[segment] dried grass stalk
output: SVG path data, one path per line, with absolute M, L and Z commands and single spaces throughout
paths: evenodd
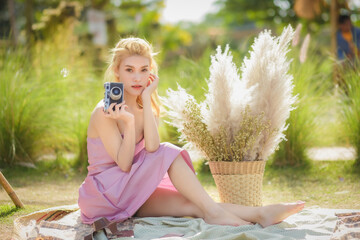
M 179 86 L 177 91 L 167 90 L 167 98 L 163 98 L 164 106 L 168 108 L 168 113 L 171 120 L 170 124 L 178 128 L 181 133 L 181 140 L 192 143 L 209 161 L 247 161 L 266 160 L 284 138 L 283 132 L 286 128 L 285 124 L 296 98 L 292 96 L 293 85 L 292 76 L 288 74 L 290 61 L 286 58 L 289 43 L 293 36 L 293 29 L 289 26 L 283 32 L 279 38 L 271 37 L 270 31 L 265 31 L 261 33 L 252 46 L 249 58 L 245 58 L 242 67 L 242 76 L 241 80 L 238 71 L 233 61 L 228 45 L 222 54 L 221 47 L 218 47 L 216 53 L 212 58 L 208 83 L 209 89 L 204 102 L 198 104 L 195 99 Z

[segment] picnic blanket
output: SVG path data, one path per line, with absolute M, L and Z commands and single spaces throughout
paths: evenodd
M 316 207 L 311 207 L 291 216 L 281 223 L 264 228 L 257 224 L 237 227 L 206 224 L 202 219 L 194 218 L 157 217 L 139 218 L 132 218 L 117 224 L 119 231 L 134 230 L 134 236 L 126 238 L 118 238 L 112 235 L 108 232 L 109 239 L 137 239 L 141 240 L 152 239 L 167 239 L 171 240 L 180 239 L 217 239 L 221 240 L 236 239 L 312 239 L 320 240 L 325 239 L 340 240 L 360 238 L 360 210 L 338 209 L 328 209 Z M 68 205 L 54 208 L 50 208 L 17 218 L 14 222 L 13 240 L 34 240 L 40 237 L 44 239 L 61 240 L 81 240 L 93 231 L 91 225 L 82 224 L 80 217 L 80 212 L 77 205 Z

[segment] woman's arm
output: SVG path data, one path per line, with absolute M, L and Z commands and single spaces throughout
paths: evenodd
M 142 96 L 143 107 L 144 121 L 144 130 L 145 148 L 148 152 L 152 152 L 156 151 L 159 147 L 160 143 L 160 138 L 159 136 L 157 123 L 151 107 L 151 96 L 152 92 L 156 90 L 159 80 L 160 79 L 156 76 L 154 75 L 150 75 L 153 80 L 151 84 L 144 90 L 141 96 Z
M 107 152 L 111 157 L 115 161 L 122 171 L 129 172 L 131 169 L 135 148 L 135 131 L 134 116 L 130 113 L 126 111 L 127 106 L 123 103 L 115 105 L 115 104 L 110 105 L 109 109 L 109 113 L 104 113 L 103 108 L 99 108 L 95 110 L 93 122 L 97 132 L 103 143 Z M 124 136 L 122 137 L 117 124 L 118 119 L 123 121 L 121 121 L 124 125 Z M 112 110 L 113 106 L 115 106 L 115 111 Z

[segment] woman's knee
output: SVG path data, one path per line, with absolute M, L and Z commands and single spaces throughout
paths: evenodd
M 170 172 L 172 169 L 178 167 L 176 166 L 181 166 L 184 162 L 185 164 L 185 161 L 180 153 L 174 160 L 170 166 L 169 168 Z

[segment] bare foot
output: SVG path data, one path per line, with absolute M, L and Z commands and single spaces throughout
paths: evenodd
M 305 204 L 306 203 L 302 201 L 298 201 L 294 203 L 277 204 L 265 206 L 261 208 L 260 209 L 260 219 L 259 224 L 265 227 L 275 224 L 276 224 L 282 221 L 286 218 L 300 211 L 304 208 Z
M 245 221 L 233 214 L 220 207 L 220 208 L 204 214 L 204 221 L 209 224 L 218 225 L 226 225 L 235 226 L 248 225 L 252 224 L 252 223 Z

